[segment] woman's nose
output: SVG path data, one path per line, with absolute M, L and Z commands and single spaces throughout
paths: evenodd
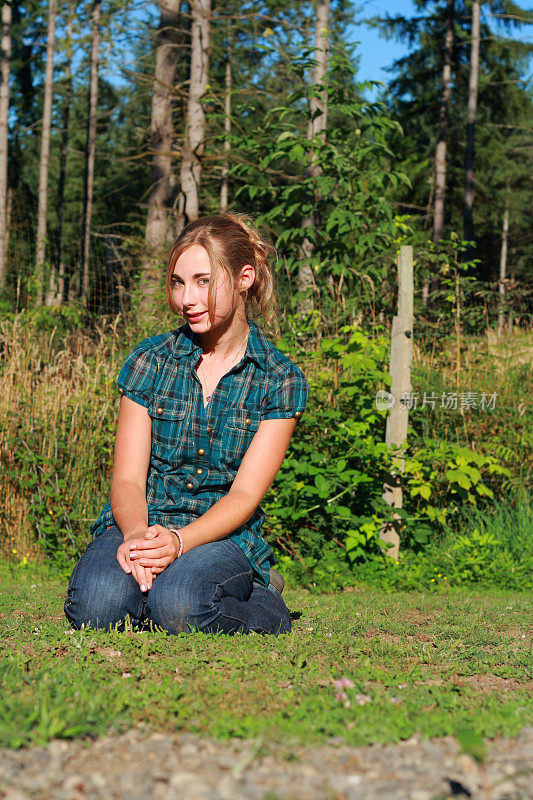
M 196 299 L 195 288 L 194 284 L 184 283 L 183 296 L 183 305 L 193 305 Z

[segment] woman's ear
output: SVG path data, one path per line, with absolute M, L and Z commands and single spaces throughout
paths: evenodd
M 244 291 L 251 288 L 255 280 L 255 268 L 249 264 L 242 267 L 238 283 L 239 291 Z

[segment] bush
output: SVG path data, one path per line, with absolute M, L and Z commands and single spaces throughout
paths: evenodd
M 421 438 L 409 427 L 402 479 L 404 508 L 398 510 L 390 508 L 382 498 L 384 482 L 392 468 L 393 451 L 385 444 L 386 411 L 377 410 L 375 401 L 377 389 L 389 386 L 388 358 L 390 343 L 386 336 L 370 336 L 354 326 L 346 325 L 341 328 L 338 336 L 321 341 L 316 350 L 306 354 L 305 370 L 311 387 L 308 407 L 294 435 L 279 474 L 263 505 L 267 513 L 266 532 L 280 554 L 280 563 L 289 566 L 299 582 L 323 584 L 335 588 L 344 585 L 361 564 L 374 559 L 382 560 L 380 530 L 396 511 L 401 518 L 400 533 L 403 550 L 424 551 L 430 542 L 441 541 L 464 506 L 481 507 L 494 499 L 495 493 L 488 485 L 493 476 L 508 475 L 509 471 L 491 454 L 486 455 L 455 443 Z M 278 343 L 296 363 L 303 358 L 297 340 L 302 327 L 295 327 L 294 334 Z
M 448 586 L 472 585 L 522 591 L 533 587 L 533 509 L 531 498 L 524 490 L 512 505 L 503 499 L 490 510 L 481 510 L 474 507 L 464 507 L 459 514 L 459 532 L 450 530 L 442 541 L 430 543 L 422 552 L 401 551 L 399 561 L 396 565 L 391 559 L 377 559 L 358 568 L 355 573 L 358 580 L 386 588 L 405 589 L 437 589 Z

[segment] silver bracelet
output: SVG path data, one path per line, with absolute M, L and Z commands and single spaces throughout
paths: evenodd
M 176 535 L 178 539 L 180 544 L 179 551 L 176 557 L 180 557 L 183 553 L 183 541 L 180 532 L 176 529 L 172 528 L 168 528 L 168 531 L 169 530 Z

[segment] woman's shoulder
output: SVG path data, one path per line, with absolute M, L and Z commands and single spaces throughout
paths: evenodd
M 180 343 L 183 332 L 182 328 L 149 337 L 138 343 L 126 358 L 120 370 L 117 380 L 120 393 L 147 407 L 151 403 L 155 386 L 168 375 L 168 370 L 180 347 L 188 346 Z
M 157 360 L 174 356 L 186 337 L 187 325 L 183 325 L 182 327 L 159 334 L 153 335 L 144 339 L 135 345 L 128 357 L 135 357 L 143 355 L 148 356 L 154 356 Z
M 254 330 L 256 349 L 262 360 L 265 371 L 271 380 L 276 382 L 287 378 L 300 381 L 307 384 L 307 379 L 302 369 L 275 345 L 269 340 L 264 332 L 256 323 L 252 323 Z

